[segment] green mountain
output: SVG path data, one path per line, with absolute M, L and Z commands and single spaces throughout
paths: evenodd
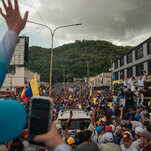
M 110 42 L 97 40 L 97 41 L 90 40 L 86 40 L 80 41 L 79 40 L 74 43 L 65 44 L 62 46 L 58 47 L 53 50 L 53 66 L 52 75 L 53 83 L 57 82 L 61 82 L 63 81 L 63 77 L 65 77 L 66 81 L 73 81 L 73 78 L 80 78 L 88 76 L 94 76 L 103 72 L 108 72 L 111 64 L 111 60 L 115 60 L 116 59 L 133 48 L 129 46 L 124 47 L 122 46 L 118 46 L 114 45 Z M 28 62 L 26 65 L 26 67 L 36 72 L 40 73 L 41 77 L 41 81 L 49 81 L 50 65 L 50 53 L 51 53 L 50 49 L 46 49 L 41 47 L 33 46 L 29 48 L 29 55 L 28 53 L 29 58 Z

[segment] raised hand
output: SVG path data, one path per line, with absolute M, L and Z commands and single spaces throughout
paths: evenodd
M 27 21 L 28 15 L 28 11 L 26 11 L 26 12 L 23 19 L 22 18 L 20 14 L 18 3 L 18 2 L 19 1 L 15 0 L 15 5 L 14 10 L 11 2 L 11 0 L 7 0 L 8 2 L 8 7 L 6 4 L 4 0 L 2 0 L 3 5 L 6 12 L 6 14 L 3 13 L 1 8 L 0 7 L 0 12 L 1 14 L 4 18 L 5 19 L 8 26 L 8 29 L 11 30 L 12 30 L 18 34 L 20 33 L 22 29 L 24 29 L 25 26 Z

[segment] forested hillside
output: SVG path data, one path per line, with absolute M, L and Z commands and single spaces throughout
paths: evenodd
M 61 82 L 63 81 L 63 73 L 65 73 L 65 78 L 71 81 L 74 79 L 72 78 L 77 78 L 86 77 L 88 73 L 87 70 L 89 67 L 89 76 L 94 76 L 103 72 L 108 72 L 111 62 L 111 57 L 112 55 L 112 60 L 114 60 L 131 49 L 133 48 L 128 46 L 127 47 L 117 46 L 112 44 L 112 43 L 105 41 L 99 41 L 101 40 L 94 41 L 84 40 L 82 41 L 77 41 L 74 43 L 66 44 L 62 46 L 55 48 L 53 52 L 53 74 L 52 76 L 54 84 L 56 81 Z M 50 49 L 41 48 L 41 47 L 34 46 L 29 48 L 29 60 L 27 65 L 26 63 L 26 67 L 36 72 L 40 73 L 42 82 L 43 81 L 49 81 L 50 63 Z

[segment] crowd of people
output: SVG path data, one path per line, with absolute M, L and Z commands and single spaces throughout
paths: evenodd
M 53 119 L 54 123 L 50 132 L 51 133 L 45 134 L 41 139 L 41 136 L 36 137 L 35 141 L 45 142 L 47 146 L 49 146 L 49 142 L 54 141 L 57 141 L 53 144 L 60 142 L 63 146 L 58 150 L 62 150 L 93 151 L 110 151 L 108 150 L 123 151 L 151 151 L 151 109 L 148 103 L 139 102 L 139 100 L 135 102 L 139 97 L 137 94 L 138 90 L 134 92 L 129 89 L 131 88 L 120 87 L 118 90 L 117 96 L 112 95 L 111 91 L 105 90 L 94 90 L 90 94 L 90 89 L 86 83 L 82 82 L 73 82 L 75 83 L 70 83 L 64 89 L 63 87 L 56 93 L 52 96 L 54 102 Z M 69 116 L 69 119 L 65 122 L 58 121 L 57 119 L 59 111 L 63 109 L 69 109 L 67 110 L 77 109 L 84 109 L 88 110 L 91 116 L 91 121 L 88 126 L 84 121 L 79 124 L 80 130 L 74 129 L 76 130 L 69 131 L 70 123 L 72 120 L 72 112 Z M 30 145 L 27 140 L 28 130 L 29 129 L 25 129 L 20 137 L 7 144 L 9 146 L 9 150 L 14 150 L 13 148 L 26 151 L 31 150 L 35 151 L 40 150 L 46 150 Z M 41 91 L 43 95 L 47 95 L 47 89 L 43 88 Z M 25 107 L 28 113 L 29 103 L 25 103 Z M 50 145 L 53 149 L 57 146 L 53 146 L 50 142 Z M 46 143 L 45 140 L 49 141 Z
M 46 150 L 63 151 L 70 151 L 74 150 L 81 151 L 121 151 L 151 151 L 151 113 L 150 102 L 145 101 L 144 97 L 145 93 L 151 92 L 148 88 L 144 88 L 144 82 L 146 77 L 146 73 L 147 72 L 143 71 L 144 76 L 139 78 L 137 84 L 134 82 L 136 81 L 134 76 L 131 77 L 130 80 L 124 79 L 124 85 L 113 95 L 112 91 L 99 89 L 100 90 L 93 90 L 91 91 L 87 84 L 81 83 L 70 83 L 65 87 L 61 90 L 59 83 L 56 89 L 52 96 L 54 102 L 53 119 L 53 123 L 48 133 L 39 135 L 34 138 L 34 142 L 41 142 L 47 145 L 45 149 L 29 144 L 27 140 L 28 136 L 28 121 L 25 128 L 19 137 L 10 141 L 0 144 L 0 151 L 42 151 Z M 8 31 L 0 44 L 0 88 L 4 80 L 8 66 L 18 40 L 17 36 L 25 26 L 26 22 L 27 22 L 28 12 L 26 12 L 24 18 L 22 19 L 20 14 L 17 0 L 15 0 L 15 5 L 14 9 L 10 0 L 9 0 L 7 5 L 4 0 L 2 0 L 3 5 L 6 12 L 6 14 L 3 13 L 1 9 L 0 10 L 1 15 L 4 17 L 8 26 Z M 69 109 L 67 110 L 77 109 L 86 109 L 89 113 L 91 115 L 91 119 L 90 123 L 81 122 L 79 125 L 80 130 L 74 129 L 76 130 L 69 131 L 69 129 L 72 119 L 74 113 L 70 112 L 68 120 L 63 123 L 57 120 L 58 112 L 63 109 Z M 29 101 L 23 103 L 24 107 L 28 114 L 29 108 Z M 40 94 L 44 96 L 45 94 L 47 97 L 47 88 L 42 88 Z

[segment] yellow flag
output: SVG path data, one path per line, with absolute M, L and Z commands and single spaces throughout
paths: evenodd
M 39 90 L 37 82 L 36 74 L 34 74 L 34 78 L 30 81 L 31 88 L 32 90 L 33 96 L 39 96 Z
M 97 93 L 101 94 L 101 90 L 98 90 Z
M 92 96 L 92 88 L 90 88 L 90 96 Z
M 93 98 L 94 103 L 96 106 L 96 102 L 97 98 Z

